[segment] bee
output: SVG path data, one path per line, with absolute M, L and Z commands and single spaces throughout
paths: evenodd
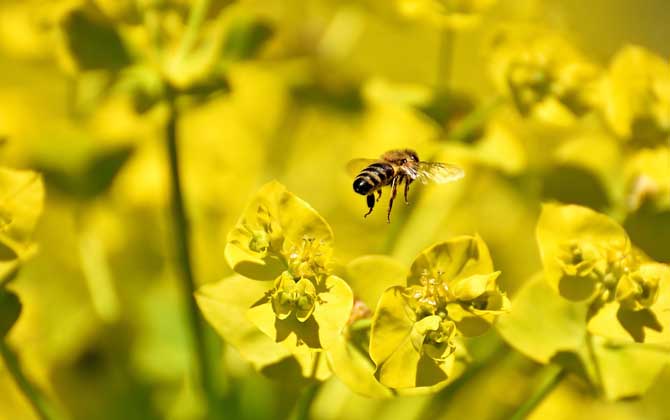
M 368 211 L 363 217 L 367 217 L 372 211 L 376 202 L 381 198 L 383 186 L 391 186 L 391 192 L 387 214 L 387 220 L 390 224 L 390 216 L 394 200 L 396 196 L 398 187 L 404 182 L 404 195 L 405 203 L 409 204 L 407 197 L 410 184 L 416 180 L 426 184 L 431 182 L 438 183 L 446 183 L 458 180 L 464 176 L 464 172 L 460 167 L 451 164 L 435 162 L 422 162 L 415 151 L 408 149 L 392 150 L 385 153 L 378 159 L 355 159 L 349 162 L 347 166 L 348 170 L 356 175 L 353 184 L 353 188 L 356 193 L 366 196 Z M 377 192 L 377 199 L 373 196 Z

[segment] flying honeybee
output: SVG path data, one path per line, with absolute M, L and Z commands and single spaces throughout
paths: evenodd
M 390 224 L 390 214 L 397 191 L 399 185 L 404 181 L 404 195 L 405 203 L 408 204 L 407 196 L 410 184 L 416 180 L 426 184 L 431 182 L 438 183 L 448 183 L 464 177 L 464 172 L 460 167 L 451 164 L 435 162 L 421 162 L 416 152 L 409 149 L 402 150 L 392 150 L 383 154 L 380 159 L 355 159 L 349 162 L 347 166 L 348 170 L 357 175 L 353 183 L 353 188 L 356 193 L 366 196 L 369 211 L 363 217 L 367 217 L 372 211 L 375 204 L 381 197 L 383 187 L 388 185 L 392 188 L 387 215 L 387 220 Z M 373 195 L 377 192 L 376 201 Z

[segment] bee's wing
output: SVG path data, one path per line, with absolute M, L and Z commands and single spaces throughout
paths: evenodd
M 446 183 L 455 181 L 465 176 L 463 169 L 455 165 L 451 164 L 435 162 L 420 162 L 418 166 L 416 179 L 425 184 L 430 183 Z
M 380 161 L 377 159 L 370 159 L 360 158 L 358 159 L 354 159 L 348 162 L 346 166 L 346 169 L 349 174 L 353 176 L 358 175 L 363 169 L 371 164 Z

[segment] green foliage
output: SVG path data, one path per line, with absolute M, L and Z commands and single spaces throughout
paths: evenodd
M 19 171 L 6 168 L 0 168 L 0 285 L 4 284 L 12 279 L 18 270 L 21 261 L 30 255 L 33 249 L 32 234 L 42 210 L 44 197 L 44 188 L 41 177 L 33 171 Z
M 111 186 L 114 179 L 120 170 L 132 155 L 133 147 L 119 147 L 112 149 L 100 151 L 81 164 L 80 168 L 75 171 L 44 165 L 38 165 L 40 170 L 45 176 L 47 181 L 55 190 L 81 200 L 92 199 L 106 192 Z
M 224 42 L 222 52 L 224 60 L 232 60 L 230 61 L 249 59 L 255 57 L 268 39 L 272 36 L 273 32 L 272 26 L 267 22 L 253 18 L 239 19 L 232 23 L 229 29 Z
M 117 71 L 130 64 L 132 59 L 121 37 L 111 22 L 105 21 L 104 17 L 84 10 L 74 10 L 63 20 L 62 28 L 68 48 L 77 65 L 78 69 L 83 71 L 92 70 L 108 70 Z
M 18 319 L 20 315 L 22 307 L 20 300 L 16 294 L 4 289 L 0 289 L 0 339 L 3 340 L 14 324 Z

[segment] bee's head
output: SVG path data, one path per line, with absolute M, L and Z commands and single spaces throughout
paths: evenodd
M 410 149 L 406 149 L 405 152 L 409 161 L 412 161 L 418 163 L 419 161 L 418 155 L 415 151 Z

